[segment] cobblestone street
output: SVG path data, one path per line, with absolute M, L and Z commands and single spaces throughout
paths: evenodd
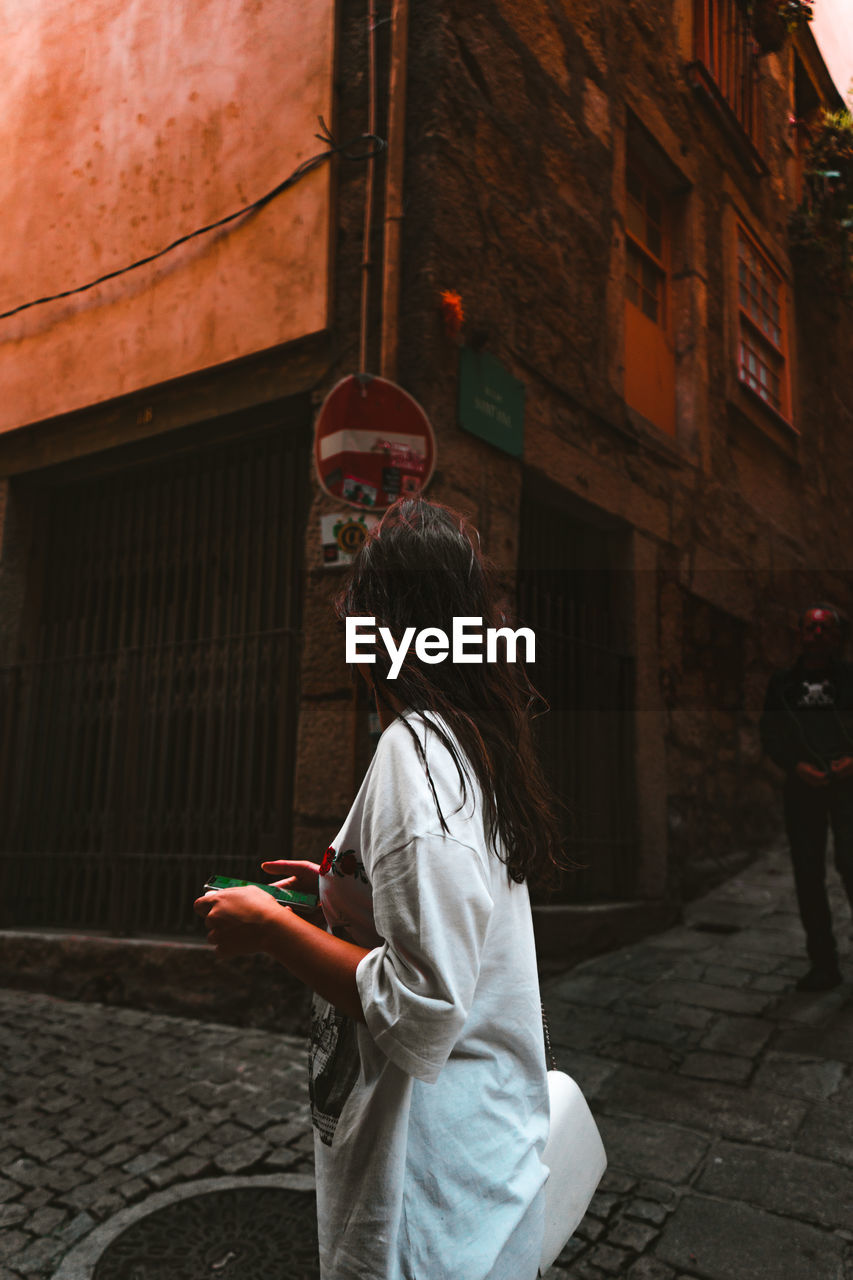
M 794 980 L 806 967 L 787 864 L 773 855 L 686 909 L 684 924 L 545 980 L 543 990 L 559 1064 L 579 1079 L 599 1120 L 611 1164 L 589 1213 L 550 1275 L 551 1280 L 593 1280 L 616 1276 L 637 1280 L 851 1280 L 853 1274 L 853 1010 L 848 916 L 833 877 L 833 898 L 846 980 L 836 991 L 813 996 L 793 992 Z M 305 1043 L 292 1037 L 10 991 L 0 992 L 0 1117 L 0 1280 L 49 1280 L 65 1256 L 118 1212 L 200 1179 L 310 1174 L 312 1143 L 305 1098 Z
M 559 1065 L 578 1078 L 598 1118 L 610 1165 L 589 1213 L 551 1275 L 566 1280 L 626 1276 L 633 1280 L 849 1280 L 853 1275 L 853 1009 L 849 914 L 841 887 L 831 875 L 831 896 L 846 981 L 833 992 L 806 995 L 794 992 L 794 980 L 807 969 L 787 858 L 776 854 L 686 908 L 684 924 L 586 964 L 543 985 Z
M 291 1037 L 9 991 L 0 992 L 0 1047 L 3 1126 L 0 1141 L 0 1280 L 50 1276 L 65 1253 L 101 1221 L 158 1191 L 207 1177 L 312 1170 L 313 1146 L 306 1103 L 305 1044 Z

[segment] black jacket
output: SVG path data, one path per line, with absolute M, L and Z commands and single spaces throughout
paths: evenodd
M 824 770 L 828 769 L 829 761 L 810 745 L 795 701 L 801 682 L 806 672 L 799 658 L 792 668 L 775 673 L 770 679 L 760 722 L 760 734 L 763 750 L 778 766 L 790 772 L 803 760 Z M 836 660 L 829 664 L 827 673 L 837 692 L 833 710 L 839 725 L 840 737 L 850 742 L 850 755 L 853 755 L 853 664 Z

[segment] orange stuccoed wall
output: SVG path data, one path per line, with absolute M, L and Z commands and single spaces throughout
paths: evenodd
M 325 146 L 316 139 L 318 116 L 333 124 L 334 0 L 180 0 L 153 6 L 139 0 L 26 0 L 0 0 L 3 39 L 0 48 L 0 312 L 79 286 L 165 247 L 180 236 L 252 203 Z M 326 163 L 258 212 L 189 242 L 161 259 L 71 298 L 37 305 L 0 321 L 0 431 L 21 426 L 263 350 L 327 327 L 329 294 L 330 166 Z

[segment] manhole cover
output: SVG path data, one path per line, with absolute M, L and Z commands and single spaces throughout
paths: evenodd
M 319 1280 L 315 1195 L 309 1192 L 273 1188 L 244 1188 L 214 1191 L 190 1197 L 151 1212 L 124 1229 L 103 1251 L 92 1274 L 92 1280 Z

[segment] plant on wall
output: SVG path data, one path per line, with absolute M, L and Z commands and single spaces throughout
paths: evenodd
M 813 134 L 806 157 L 804 199 L 789 221 L 790 244 L 800 267 L 802 280 L 849 297 L 853 295 L 853 116 L 847 108 L 832 112 L 825 111 Z
M 782 0 L 777 5 L 777 12 L 785 23 L 788 32 L 792 33 L 805 24 L 812 21 L 814 0 Z
M 782 48 L 788 35 L 812 20 L 814 0 L 746 0 L 746 8 L 754 36 L 762 53 L 776 52 Z

